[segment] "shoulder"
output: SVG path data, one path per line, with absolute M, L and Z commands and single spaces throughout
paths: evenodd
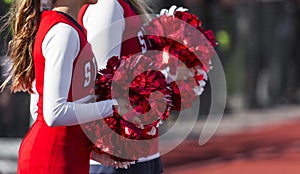
M 117 11 L 118 11 L 124 14 L 124 11 L 122 5 L 117 1 L 119 0 L 100 0 L 95 4 L 91 5 L 90 4 L 86 10 L 86 13 L 89 13 L 89 11 L 96 11 L 96 12 L 101 14 L 102 13 L 111 13 Z
M 41 17 L 41 23 L 46 23 L 50 25 L 53 25 L 57 23 L 62 22 L 68 21 L 69 20 L 65 17 L 66 16 L 56 11 L 48 10 L 46 10 L 42 12 Z
M 74 52 L 78 52 L 80 44 L 80 39 L 77 30 L 68 24 L 64 23 L 57 23 L 48 31 L 42 43 L 42 52 L 45 53 L 48 49 L 61 50 L 67 50 L 72 49 L 76 51 Z
M 54 11 L 43 11 L 41 16 L 41 20 L 38 31 L 36 39 L 40 44 L 44 44 L 49 42 L 54 39 L 55 40 L 62 40 L 62 38 L 79 38 L 79 34 L 77 30 L 75 28 L 70 20 L 62 14 L 58 13 Z
M 109 26 L 113 23 L 120 21 L 123 23 L 124 19 L 124 11 L 122 7 L 117 0 L 99 0 L 96 4 L 90 5 L 88 7 L 85 12 L 83 17 L 82 18 L 82 25 L 88 30 L 93 30 L 98 31 L 102 28 Z M 80 16 L 79 19 L 80 21 Z
M 54 33 L 54 35 L 66 36 L 79 37 L 79 35 L 77 31 L 74 27 L 69 24 L 61 22 L 56 24 L 49 30 L 48 34 L 50 33 Z
M 65 23 L 73 27 L 74 28 L 79 27 L 79 25 L 73 18 L 66 14 L 62 12 L 55 11 L 49 10 L 45 11 L 43 11 L 41 17 L 41 23 L 44 27 L 44 25 L 51 27 L 58 23 Z

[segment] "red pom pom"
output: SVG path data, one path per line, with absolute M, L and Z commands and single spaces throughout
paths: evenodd
M 139 158 L 148 156 L 149 147 L 151 147 L 151 141 L 146 141 L 138 145 L 128 140 L 150 140 L 158 136 L 158 127 L 160 120 L 166 120 L 170 115 L 171 110 L 181 110 L 190 108 L 202 91 L 195 92 L 195 87 L 204 87 L 205 83 L 202 81 L 207 80 L 207 73 L 210 69 L 210 63 L 211 57 L 215 54 L 214 49 L 216 43 L 214 33 L 210 30 L 205 31 L 202 27 L 202 23 L 196 15 L 186 12 L 180 12 L 176 11 L 173 16 L 163 15 L 152 20 L 144 29 L 145 33 L 152 44 L 152 50 L 158 50 L 158 52 L 146 53 L 143 55 L 130 55 L 125 57 L 119 58 L 115 56 L 108 60 L 106 69 L 99 71 L 95 85 L 95 90 L 97 97 L 97 101 L 107 100 L 113 98 L 127 98 L 132 105 L 133 111 L 121 117 L 115 109 L 112 116 L 104 119 L 86 123 L 83 127 L 88 136 L 94 144 L 91 148 L 99 155 L 107 156 L 111 159 L 117 161 L 131 161 Z M 135 112 L 141 114 L 138 117 L 139 122 L 131 121 L 136 119 L 136 115 L 130 115 Z M 190 71 L 179 74 L 177 73 L 181 71 L 185 71 L 183 65 Z M 161 72 L 168 69 L 167 75 Z M 104 160 L 98 157 L 98 161 Z M 192 74 L 187 76 L 188 72 Z M 181 79 L 180 76 L 186 76 Z

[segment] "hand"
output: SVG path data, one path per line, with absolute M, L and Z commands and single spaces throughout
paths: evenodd
M 131 107 L 130 108 L 130 103 L 128 102 L 129 101 L 122 98 L 120 98 L 116 99 L 116 100 L 118 104 L 117 109 L 118 113 L 122 116 L 127 113 L 129 112 Z
M 140 125 L 140 128 L 144 129 L 144 124 L 143 126 L 141 119 L 139 117 L 141 114 L 137 112 L 133 109 L 128 101 L 122 98 L 121 98 L 116 99 L 116 100 L 118 104 L 116 107 L 119 114 L 122 118 L 130 122 L 135 124 Z
M 160 12 L 160 15 L 168 15 L 168 16 L 172 15 L 177 11 L 184 12 L 189 10 L 187 8 L 179 7 L 175 6 L 177 5 L 173 5 L 168 9 L 170 10 L 164 9 L 163 8 Z

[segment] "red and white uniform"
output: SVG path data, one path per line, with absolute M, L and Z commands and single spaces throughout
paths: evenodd
M 131 54 L 142 53 L 146 51 L 148 46 L 146 38 L 142 34 L 141 30 L 142 26 L 142 21 L 138 18 L 136 13 L 133 9 L 129 3 L 124 0 L 100 0 L 97 4 L 85 6 L 81 11 L 79 17 L 79 22 L 86 28 L 88 41 L 90 43 L 98 65 L 98 69 L 105 68 L 107 62 L 110 57 L 114 56 L 127 56 Z M 140 159 L 139 162 L 148 161 L 159 157 L 158 144 L 153 144 L 151 151 L 153 155 L 146 158 Z M 156 135 L 158 136 L 158 129 L 159 128 L 155 127 L 156 131 Z M 96 162 L 92 161 L 92 165 Z
M 86 36 L 74 19 L 65 14 L 54 11 L 44 11 L 41 16 L 41 20 L 34 44 L 33 57 L 34 57 L 35 77 L 36 77 L 34 86 L 37 92 L 32 97 L 33 101 L 37 101 L 36 109 L 34 113 L 36 120 L 23 140 L 20 146 L 18 164 L 18 173 L 23 174 L 75 174 L 85 174 L 89 172 L 89 165 L 90 151 L 89 147 L 91 143 L 78 124 L 99 119 L 112 114 L 112 105 L 116 104 L 115 100 L 110 100 L 88 104 L 79 103 L 90 99 L 90 91 L 93 87 L 93 83 L 95 76 L 95 61 L 93 61 L 93 55 L 87 46 Z

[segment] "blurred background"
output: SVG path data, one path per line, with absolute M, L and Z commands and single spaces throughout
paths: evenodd
M 166 173 L 184 172 L 188 169 L 195 170 L 188 172 L 200 173 L 213 173 L 215 166 L 219 166 L 220 170 L 215 173 L 247 173 L 247 167 L 254 169 L 257 161 L 261 167 L 256 173 L 275 173 L 283 170 L 289 173 L 300 173 L 300 166 L 291 162 L 300 161 L 300 131 L 297 125 L 300 125 L 300 71 L 300 0 L 157 0 L 149 0 L 156 14 L 163 8 L 168 8 L 173 4 L 188 8 L 190 12 L 196 14 L 203 23 L 203 27 L 214 31 L 218 44 L 216 49 L 224 68 L 227 86 L 227 100 L 224 117 L 216 134 L 205 146 L 198 146 L 197 141 L 210 107 L 210 87 L 208 83 L 201 98 L 200 111 L 198 122 L 190 135 L 184 143 L 167 155 L 163 156 L 163 161 Z M 0 174 L 6 174 L 15 173 L 19 143 L 30 127 L 29 98 L 28 93 L 19 93 L 11 94 L 8 89 L 0 94 Z M 1 71 L 0 82 L 3 82 L 8 65 L 4 60 L 9 38 L 8 32 L 1 32 L 0 37 L 0 73 Z M 0 16 L 6 15 L 12 0 L 0 0 Z M 282 165 L 281 169 L 269 170 L 268 164 L 273 167 Z M 281 163 L 290 161 L 288 166 Z M 292 158 L 290 154 L 299 154 Z M 244 166 L 237 168 L 230 166 Z M 280 161 L 271 161 L 275 159 Z

